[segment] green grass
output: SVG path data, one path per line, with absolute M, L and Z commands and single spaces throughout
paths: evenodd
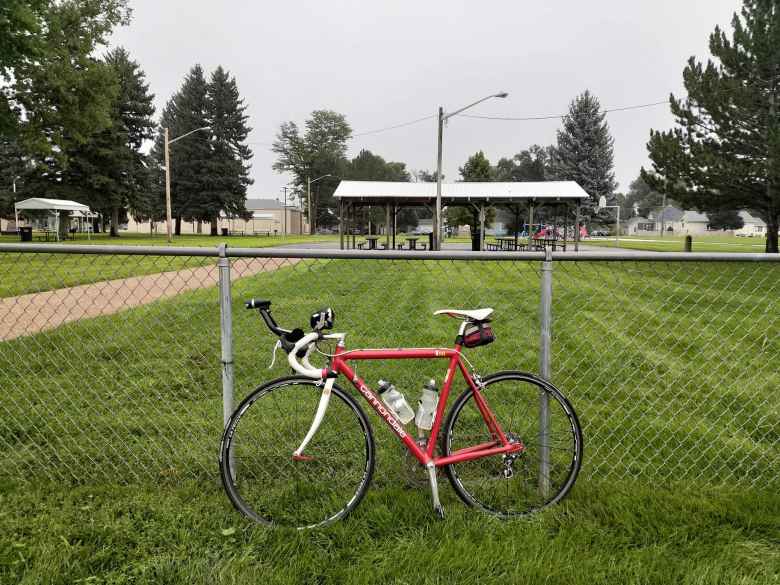
M 234 236 L 230 237 L 188 234 L 173 237 L 172 243 L 168 243 L 165 234 L 151 235 L 127 232 L 120 232 L 120 236 L 115 238 L 111 237 L 106 233 L 92 234 L 91 239 L 87 239 L 86 235 L 79 234 L 78 239 L 59 242 L 42 242 L 34 241 L 33 243 L 92 245 L 132 245 L 155 246 L 214 247 L 224 242 L 230 246 L 262 248 L 284 244 L 293 244 L 309 242 L 338 241 L 338 236 L 329 235 L 275 236 Z M 19 237 L 12 235 L 1 235 L 0 243 L 19 243 Z
M 0 298 L 45 291 L 102 281 L 190 268 L 215 263 L 214 259 L 198 260 L 185 257 L 69 255 L 50 254 L 6 253 L 0 255 Z M 232 247 L 250 247 L 261 248 L 289 244 L 336 241 L 336 236 L 299 236 L 277 237 L 253 236 L 228 238 L 192 235 L 186 235 L 174 238 L 173 246 L 196 247 L 215 247 L 223 242 Z M 90 241 L 82 240 L 63 242 L 68 244 L 89 245 L 167 246 L 166 237 L 123 233 L 120 238 L 111 238 L 106 234 L 98 234 Z M 18 243 L 16 236 L 0 236 L 0 243 Z
M 434 519 L 425 493 L 392 488 L 369 496 L 349 520 L 324 531 L 301 533 L 263 530 L 247 525 L 229 508 L 217 485 L 186 483 L 171 489 L 146 484 L 125 487 L 85 486 L 66 491 L 47 485 L 16 489 L 6 485 L 1 497 L 0 581 L 11 584 L 146 584 L 301 583 L 346 584 L 380 583 L 579 584 L 776 584 L 780 559 L 777 536 L 779 496 L 731 490 L 678 491 L 645 487 L 582 485 L 567 502 L 551 512 L 526 521 L 498 522 L 452 503 L 444 522 Z
M 620 246 L 616 246 L 615 238 L 591 239 L 582 239 L 582 244 L 589 246 L 616 247 L 639 250 L 666 252 L 680 252 L 684 251 L 685 236 L 666 236 L 662 238 L 654 235 L 646 236 L 620 236 Z M 765 238 L 746 238 L 731 236 L 692 236 L 692 252 L 728 252 L 761 253 L 765 252 Z
M 375 484 L 353 517 L 326 530 L 298 535 L 250 526 L 231 508 L 217 481 L 216 456 L 221 424 L 218 311 L 216 289 L 189 292 L 173 299 L 0 344 L 0 450 L 5 464 L 0 490 L 0 583 L 540 583 L 777 583 L 780 507 L 777 473 L 780 429 L 777 389 L 780 384 L 780 267 L 773 264 L 555 264 L 552 380 L 572 399 L 586 434 L 583 472 L 566 503 L 527 521 L 500 523 L 462 506 L 442 477 L 442 494 L 448 516 L 442 523 L 434 519 L 427 490 L 405 488 L 420 481 L 381 422 L 371 414 L 379 451 Z M 496 263 L 381 261 L 301 261 L 276 271 L 233 282 L 236 396 L 243 397 L 260 381 L 286 372 L 279 362 L 267 371 L 273 338 L 239 301 L 254 295 L 274 299 L 274 314 L 281 325 L 302 325 L 313 308 L 334 306 L 337 330 L 348 332 L 348 347 L 450 345 L 456 322 L 430 313 L 447 305 L 495 307 L 496 343 L 467 354 L 482 373 L 504 368 L 538 370 L 538 263 Z M 388 376 L 413 402 L 427 377 L 442 378 L 441 362 L 363 362 L 358 373 L 370 383 Z

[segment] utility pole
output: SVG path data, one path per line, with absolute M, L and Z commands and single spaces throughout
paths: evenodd
M 439 107 L 438 114 L 438 133 L 437 156 L 437 179 L 436 202 L 433 226 L 433 237 L 434 250 L 440 250 L 442 211 L 441 197 L 442 179 L 442 163 L 444 111 L 443 107 Z
M 165 127 L 164 130 L 164 152 L 166 176 L 165 182 L 166 196 L 166 224 L 167 242 L 172 243 L 172 220 L 171 199 L 170 176 L 169 140 L 169 128 Z
M 169 149 L 170 145 L 198 131 L 210 130 L 210 126 L 205 126 L 191 131 L 171 140 L 169 134 L 169 128 L 164 128 L 164 149 L 166 180 L 166 222 L 167 240 L 169 244 L 172 240 L 172 218 L 171 203 L 170 180 L 170 164 Z

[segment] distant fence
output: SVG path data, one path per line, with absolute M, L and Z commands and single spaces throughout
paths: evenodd
M 0 449 L 4 462 L 0 477 L 27 481 L 108 482 L 214 480 L 223 418 L 255 385 L 287 372 L 280 359 L 268 370 L 274 338 L 242 301 L 253 296 L 272 299 L 274 317 L 284 326 L 305 326 L 311 311 L 326 305 L 335 308 L 337 331 L 347 331 L 347 347 L 451 346 L 455 331 L 452 320 L 431 315 L 435 309 L 493 307 L 496 343 L 467 353 L 479 372 L 518 368 L 546 374 L 569 397 L 581 419 L 585 437 L 584 477 L 654 483 L 677 480 L 708 484 L 734 484 L 776 489 L 780 484 L 780 257 L 752 254 L 669 254 L 475 253 L 25 245 L 0 245 Z M 413 401 L 427 378 L 443 376 L 441 363 L 363 362 L 359 374 L 371 383 L 382 377 L 390 379 Z M 380 420 L 371 417 L 380 449 L 379 474 L 408 463 Z M 551 331 L 541 331 L 551 317 Z M 549 273 L 548 287 L 540 275 Z

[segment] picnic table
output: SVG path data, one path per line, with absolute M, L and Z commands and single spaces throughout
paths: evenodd
M 368 248 L 369 250 L 373 250 L 377 248 L 377 242 L 380 238 L 380 236 L 374 235 L 366 235 L 365 238 L 368 244 Z
M 527 249 L 527 245 L 523 242 L 517 241 L 517 244 L 514 236 L 505 236 L 501 237 L 496 237 L 496 242 L 486 242 L 485 245 L 486 249 L 498 251 L 523 251 Z

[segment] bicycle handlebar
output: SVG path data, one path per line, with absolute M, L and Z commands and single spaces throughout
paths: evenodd
M 320 332 L 313 332 L 306 335 L 295 343 L 292 349 L 288 354 L 288 363 L 292 369 L 303 376 L 319 380 L 325 378 L 328 373 L 328 369 L 322 369 L 310 368 L 298 362 L 297 358 L 299 353 L 305 349 L 303 356 L 303 361 L 308 364 L 308 354 L 311 348 L 311 344 L 320 338 Z

